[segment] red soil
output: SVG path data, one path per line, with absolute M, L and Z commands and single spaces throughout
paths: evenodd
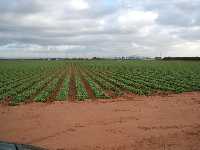
M 75 103 L 73 102 L 55 102 L 50 104 L 36 103 L 12 107 L 0 105 L 0 140 L 30 144 L 44 147 L 50 149 L 83 150 L 168 150 L 199 150 L 200 146 L 200 92 L 192 92 L 177 95 L 173 94 L 166 96 L 151 96 L 147 97 L 143 96 L 138 96 L 127 94 L 117 99 L 82 102 Z
M 76 89 L 75 76 L 74 67 L 71 67 L 70 79 L 69 84 L 69 95 L 68 100 L 71 101 L 75 101 L 76 97 Z
M 90 86 L 83 76 L 80 78 L 82 79 L 82 83 L 83 83 L 86 90 L 88 94 L 89 98 L 93 100 L 96 99 L 96 98 Z
M 86 90 L 86 92 L 87 92 L 90 99 L 95 100 L 96 98 L 91 87 L 85 78 L 85 73 L 82 69 L 78 68 L 78 72 L 81 78 L 83 84 Z

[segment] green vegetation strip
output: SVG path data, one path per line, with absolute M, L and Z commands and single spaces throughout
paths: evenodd
M 85 87 L 84 87 L 82 82 L 81 81 L 80 77 L 78 75 L 76 78 L 76 88 L 77 92 L 76 97 L 78 100 L 82 101 L 89 98 L 88 93 L 86 91 Z
M 37 102 L 43 102 L 47 101 L 47 99 L 53 91 L 58 83 L 59 79 L 57 78 L 55 79 L 48 85 L 46 89 L 42 91 L 39 95 L 38 95 L 33 99 Z
M 172 93 L 178 93 L 196 91 L 200 91 L 200 61 L 148 61 L 118 60 L 70 60 L 56 61 L 34 60 L 20 60 L 14 61 L 1 61 L 0 66 L 0 101 L 6 100 L 14 104 L 34 100 L 38 102 L 44 102 L 53 97 L 56 96 L 55 100 L 67 100 L 69 93 L 69 79 L 65 78 L 60 90 L 57 94 L 58 86 L 64 77 L 59 73 L 70 71 L 67 69 L 79 69 L 85 72 L 84 78 L 86 79 L 94 94 L 98 98 L 106 98 L 105 90 L 114 95 L 120 95 L 125 91 L 129 91 L 141 95 L 150 95 L 157 92 Z M 75 79 L 76 89 L 76 98 L 79 100 L 83 100 L 89 98 L 87 91 L 84 86 L 77 71 Z
M 67 100 L 69 89 L 69 78 L 65 78 L 63 84 L 62 88 L 61 89 L 56 97 L 56 100 L 62 101 Z
M 48 77 L 50 78 L 47 78 L 43 80 L 42 80 L 36 84 L 33 85 L 33 86 L 19 94 L 13 98 L 12 102 L 14 103 L 18 103 L 23 102 L 28 99 L 29 99 L 35 94 L 41 91 L 46 84 L 52 79 L 52 77 Z
M 88 77 L 85 79 L 89 82 L 88 83 L 92 89 L 94 94 L 96 98 L 109 98 L 109 96 L 106 96 L 104 93 L 103 89 L 90 78 Z

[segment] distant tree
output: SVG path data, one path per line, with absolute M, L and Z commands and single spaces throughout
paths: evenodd
M 164 60 L 200 60 L 200 57 L 166 57 L 164 58 L 162 59 Z

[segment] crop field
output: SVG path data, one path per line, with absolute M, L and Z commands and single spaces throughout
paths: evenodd
M 200 85 L 200 61 L 175 61 L 153 60 L 94 60 L 31 60 L 1 60 L 0 65 L 0 141 L 10 141 L 8 142 L 27 144 L 42 147 L 49 149 L 78 150 L 133 150 L 131 149 L 140 150 L 198 150 L 200 146 Z
M 134 61 L 126 60 L 122 61 L 118 60 L 76 60 L 56 61 L 34 60 L 16 60 L 14 61 L 0 61 L 0 102 L 7 102 L 12 105 L 15 105 L 21 103 L 36 102 L 59 101 L 84 101 L 88 99 L 96 100 L 101 99 L 108 99 L 117 96 L 119 96 L 126 92 L 129 92 L 140 95 L 151 95 L 159 93 L 178 93 L 194 91 L 200 91 L 200 62 L 196 61 Z

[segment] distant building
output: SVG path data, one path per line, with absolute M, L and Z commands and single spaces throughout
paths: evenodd
M 47 60 L 49 61 L 54 60 L 64 60 L 64 58 L 48 58 Z
M 155 60 L 155 58 L 145 57 L 144 60 Z
M 162 60 L 162 57 L 155 57 L 155 60 Z

